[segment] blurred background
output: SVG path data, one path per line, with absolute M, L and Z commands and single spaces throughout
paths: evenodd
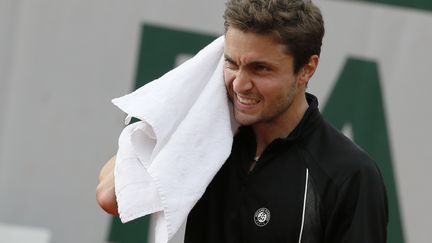
M 187 59 L 223 32 L 224 1 L 204 0 L 126 0 L 0 0 L 0 243 L 62 243 L 147 242 L 152 236 L 148 230 L 151 220 L 144 218 L 122 226 L 118 220 L 107 215 L 96 205 L 95 192 L 99 170 L 116 151 L 118 136 L 124 125 L 125 116 L 111 104 L 110 100 L 128 93 L 157 77 Z M 429 100 L 432 87 L 430 72 L 432 65 L 432 1 L 426 0 L 316 0 L 322 11 L 326 24 L 326 30 L 319 69 L 309 84 L 309 90 L 320 98 L 320 108 L 326 118 L 371 154 L 377 161 L 385 177 L 390 203 L 389 243 L 428 243 L 432 241 L 431 220 L 432 193 L 429 187 L 432 183 L 431 142 L 432 111 Z M 181 234 L 171 242 L 180 242 Z

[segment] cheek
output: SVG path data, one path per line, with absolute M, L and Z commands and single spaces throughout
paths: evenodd
M 232 70 L 226 69 L 224 71 L 224 79 L 225 85 L 229 91 L 229 89 L 231 89 L 233 82 L 235 78 L 235 76 Z
M 288 80 L 278 80 L 270 79 L 266 78 L 268 79 L 256 79 L 256 82 L 254 83 L 256 92 L 259 96 L 265 97 L 265 100 L 271 100 L 277 97 L 280 97 L 286 90 L 285 84 Z

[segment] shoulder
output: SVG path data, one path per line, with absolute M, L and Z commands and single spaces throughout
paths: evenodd
M 381 177 L 379 170 L 374 160 L 360 147 L 331 125 L 324 121 L 316 128 L 314 132 L 309 135 L 305 143 L 303 144 L 302 149 L 308 167 L 310 167 L 312 171 L 311 172 L 321 178 L 321 180 L 329 180 L 340 186 L 348 180 L 348 179 L 353 178 Z
M 308 167 L 313 187 L 316 191 L 322 217 L 326 226 L 325 242 L 352 242 L 354 238 L 360 242 L 385 242 L 385 234 L 388 221 L 388 205 L 384 180 L 374 160 L 361 148 L 327 122 L 322 122 L 308 137 L 301 146 L 301 152 Z

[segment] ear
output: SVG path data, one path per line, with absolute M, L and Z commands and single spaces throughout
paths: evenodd
M 306 87 L 309 81 L 315 72 L 317 68 L 319 61 L 319 56 L 317 55 L 313 55 L 309 58 L 309 62 L 302 67 L 299 74 L 299 84 L 303 84 Z

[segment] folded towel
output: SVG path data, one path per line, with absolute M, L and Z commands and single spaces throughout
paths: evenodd
M 135 117 L 141 120 L 126 127 L 120 135 L 115 170 L 115 187 L 120 217 L 123 223 L 156 212 L 155 241 L 159 243 L 166 242 L 176 233 L 192 208 L 202 195 L 210 182 L 230 154 L 236 124 L 232 119 L 230 104 L 228 100 L 223 79 L 223 60 L 224 38 L 220 37 L 202 50 L 194 57 L 155 81 L 151 82 L 132 93 L 119 98 L 113 99 L 113 103 L 129 115 L 127 119 Z

